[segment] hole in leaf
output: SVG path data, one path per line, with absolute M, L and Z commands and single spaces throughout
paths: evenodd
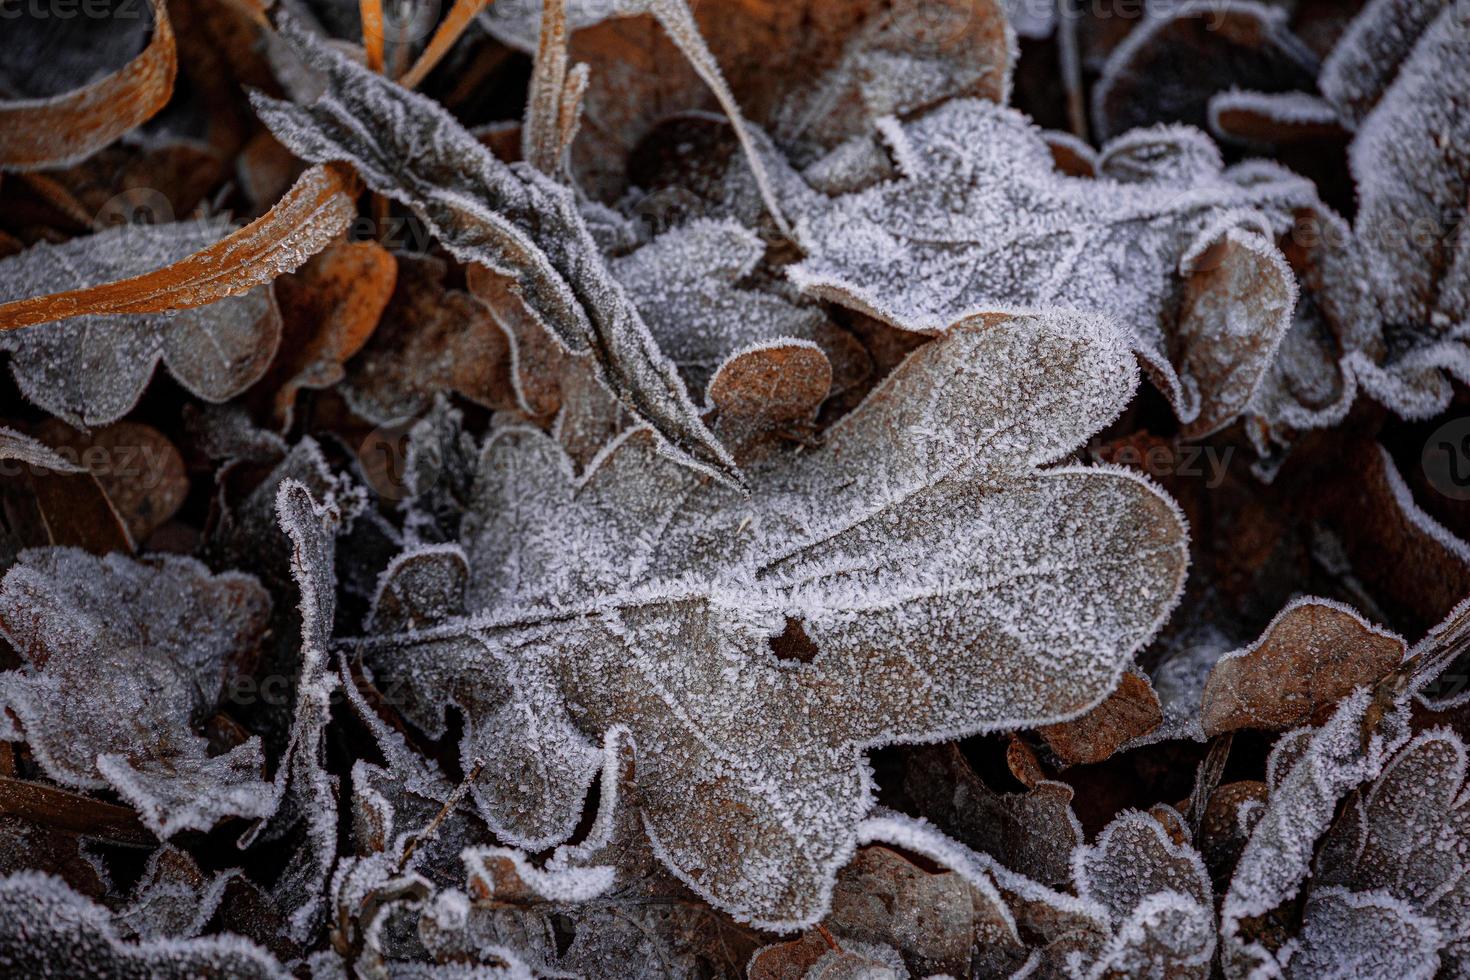
M 810 663 L 818 653 L 818 647 L 807 635 L 800 620 L 787 616 L 783 632 L 769 640 L 772 653 L 780 660 Z

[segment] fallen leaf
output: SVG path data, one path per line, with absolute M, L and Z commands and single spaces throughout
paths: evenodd
M 269 785 L 261 780 L 264 758 L 259 740 L 253 739 L 222 756 L 210 757 L 191 725 L 200 712 L 211 711 L 223 695 L 227 680 L 241 670 L 261 640 L 270 598 L 253 578 L 233 572 L 214 576 L 194 560 L 164 555 L 144 563 L 116 555 L 99 559 L 69 548 L 26 551 L 0 584 L 0 631 L 26 662 L 21 669 L 0 674 L 0 698 L 20 721 L 9 740 L 26 739 L 48 775 L 65 785 L 86 789 L 112 788 L 137 808 L 146 827 L 165 838 L 186 829 L 208 830 L 225 817 L 263 817 L 273 808 Z
M 1106 760 L 1128 741 L 1148 735 L 1160 726 L 1163 718 L 1158 699 L 1145 676 L 1128 671 L 1122 677 L 1119 687 L 1103 701 L 1087 713 L 1073 720 L 1039 728 L 1038 733 L 1064 765 L 1092 764 Z
M 291 975 L 276 959 L 260 947 L 235 935 L 224 935 L 185 940 L 163 939 L 133 943 L 124 941 L 107 910 L 76 893 L 57 877 L 28 871 L 0 878 L 0 960 L 18 975 L 29 976 L 88 973 L 151 977 L 160 980 L 181 980 L 201 976 L 227 976 L 250 980 L 287 980 Z
M 377 328 L 392 295 L 398 275 L 398 264 L 394 256 L 373 241 L 336 243 L 313 257 L 297 273 L 284 275 L 275 281 L 275 293 L 282 312 L 283 329 L 281 351 L 261 384 L 266 391 L 273 393 L 272 414 L 277 427 L 284 431 L 291 427 L 297 393 L 304 388 L 320 389 L 332 387 L 344 378 L 343 364 L 361 350 Z
M 309 108 L 256 96 L 253 105 L 278 138 L 295 152 L 313 161 L 349 160 L 372 190 L 406 204 L 456 258 L 515 276 L 528 309 L 574 354 L 591 356 L 601 379 L 632 411 L 650 424 L 676 457 L 725 479 L 739 479 L 732 460 L 704 426 L 669 362 L 662 357 L 635 308 L 609 272 L 577 210 L 572 191 L 530 169 L 513 170 L 498 161 L 437 104 L 382 80 L 288 22 L 282 32 L 327 79 L 328 91 Z M 412 133 L 402 120 L 416 120 Z
M 1358 687 L 1371 685 L 1398 665 L 1407 650 L 1403 638 L 1369 623 L 1349 607 L 1326 599 L 1303 597 L 1287 605 L 1253 645 L 1225 654 L 1214 665 L 1205 684 L 1200 710 L 1201 722 L 1207 737 L 1243 728 L 1289 729 L 1310 722 L 1318 713 Z
M 649 438 L 633 434 L 614 446 L 575 484 L 561 450 L 539 431 L 503 427 L 486 447 L 477 497 L 458 546 L 408 552 L 385 576 L 365 657 L 376 674 L 401 683 L 406 717 L 435 737 L 443 732 L 446 699 L 466 712 L 461 758 L 487 767 L 472 789 L 488 824 L 501 838 L 525 847 L 546 847 L 571 833 L 599 756 L 588 735 L 625 723 L 638 741 L 643 817 L 662 861 L 715 905 L 759 922 L 801 924 L 818 918 L 870 793 L 857 762 L 861 745 L 1040 723 L 1082 712 L 1114 686 L 1130 652 L 1149 636 L 1170 607 L 1183 575 L 1183 530 L 1169 502 L 1124 472 L 1067 467 L 1036 474 L 1035 463 L 1058 458 L 1120 408 L 1137 379 L 1130 357 L 1113 332 L 1084 317 L 1038 317 L 968 322 L 915 354 L 811 453 L 771 464 L 749 500 L 659 460 Z M 772 637 L 799 629 L 819 651 L 809 663 L 781 662 L 769 652 Z M 888 643 L 931 628 L 939 649 Z M 984 551 L 954 553 L 973 533 L 986 540 Z M 746 858 L 732 865 L 726 846 L 740 840 Z M 533 731 L 518 721 L 528 711 L 541 719 Z M 1021 585 L 1019 569 L 1046 569 Z
M 377 331 L 346 367 L 346 380 L 339 390 L 353 411 L 371 422 L 382 424 L 421 414 L 432 404 L 436 392 L 453 391 L 479 405 L 504 409 L 517 407 L 512 372 L 518 368 L 507 333 L 487 307 L 467 292 L 446 286 L 447 265 L 437 257 L 397 255 L 398 279 Z
M 171 519 L 183 504 L 190 488 L 182 458 L 172 443 L 157 429 L 141 423 L 125 421 L 86 434 L 53 419 L 36 429 L 41 440 L 93 474 L 113 507 L 124 521 L 132 541 L 142 543 L 159 527 Z
M 157 226 L 119 227 L 56 249 L 62 256 L 88 268 L 75 277 L 84 280 L 80 288 L 21 299 L 9 288 L 10 301 L 0 305 L 0 331 L 88 315 L 156 313 L 195 309 L 245 295 L 300 266 L 344 231 L 356 215 L 357 184 L 349 172 L 337 165 L 307 169 L 269 212 L 248 225 L 222 236 L 223 223 L 208 221 Z M 49 255 L 38 246 L 7 262 L 12 270 L 26 270 L 22 258 Z
M 280 340 L 280 317 L 269 286 L 175 315 L 140 313 L 111 317 L 83 314 L 53 323 L 0 332 L 0 349 L 10 350 L 12 375 L 26 396 L 55 415 L 77 427 L 101 426 L 117 420 L 135 405 L 160 359 L 184 386 L 207 400 L 222 401 L 244 390 L 265 372 Z M 57 246 L 42 243 L 0 263 L 0 297 L 32 295 L 57 281 L 59 271 L 80 286 L 120 279 L 137 270 L 163 267 L 218 239 L 224 227 L 215 220 L 155 226 L 121 226 Z M 15 304 L 0 305 L 0 322 Z
M 1291 321 L 1296 291 L 1293 275 L 1264 232 L 1289 219 L 1287 208 L 1307 204 L 1314 195 L 1307 183 L 1280 171 L 1239 183 L 1219 167 L 1217 152 L 1203 135 L 1183 128 L 1130 134 L 1104 151 L 1102 171 L 1129 172 L 1128 180 L 1071 178 L 1057 172 L 1042 134 L 1017 112 L 981 102 L 957 99 L 906 126 L 888 122 L 882 128 L 905 169 L 905 178 L 844 197 L 797 226 L 810 256 L 787 271 L 802 291 L 867 313 L 906 330 L 936 334 L 976 310 L 1063 307 L 1108 314 L 1133 333 L 1139 357 L 1194 438 L 1219 430 L 1247 406 Z
M 1103 141 L 1130 129 L 1161 123 L 1185 123 L 1205 128 L 1211 95 L 1225 89 L 1245 89 L 1264 92 L 1306 91 L 1313 87 L 1318 65 L 1314 53 L 1290 30 L 1284 10 L 1250 0 L 1220 0 L 1209 4 L 1186 4 L 1154 10 L 1112 51 L 1092 92 L 1092 120 L 1096 137 Z

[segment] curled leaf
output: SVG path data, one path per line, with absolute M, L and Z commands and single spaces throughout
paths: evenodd
M 374 75 L 288 21 L 282 31 L 327 78 L 327 91 L 310 107 L 296 106 L 255 95 L 254 106 L 279 139 L 295 152 L 316 163 L 349 161 L 373 190 L 406 204 L 459 261 L 483 264 L 516 280 L 528 310 L 574 354 L 590 356 L 602 381 L 642 420 L 650 424 L 676 457 L 723 478 L 736 479 L 734 463 L 704 425 L 669 362 L 661 355 L 636 309 L 611 274 L 579 214 L 573 192 L 531 169 L 511 169 L 497 160 L 437 104 Z
M 171 316 L 153 311 L 106 317 L 86 312 L 86 305 L 70 306 L 85 312 L 73 317 L 54 306 L 36 314 L 42 321 L 66 316 L 59 322 L 0 332 L 0 348 L 11 351 L 11 371 L 22 391 L 37 404 L 77 427 L 110 424 L 131 409 L 140 397 L 160 359 L 187 388 L 210 401 L 222 401 L 244 390 L 265 372 L 280 340 L 280 316 L 269 285 Z M 84 295 L 93 283 L 111 283 L 141 269 L 156 269 L 177 261 L 219 238 L 222 227 L 217 221 L 200 221 L 168 225 L 125 225 L 55 246 L 43 242 L 0 262 L 0 296 L 11 298 L 43 292 L 63 274 L 76 283 Z M 0 311 L 39 310 L 32 299 L 0 307 Z
M 1255 643 L 1219 658 L 1205 683 L 1200 712 L 1204 733 L 1209 736 L 1246 727 L 1284 730 L 1309 722 L 1315 714 L 1360 686 L 1371 684 L 1396 667 L 1407 649 L 1403 638 L 1370 624 L 1349 607 L 1329 600 L 1308 597 L 1295 600 L 1279 613 Z
M 27 170 L 63 166 L 86 158 L 155 115 L 171 98 L 177 66 L 175 40 L 164 0 L 149 0 L 153 27 L 152 36 L 143 51 L 121 68 L 79 89 L 38 98 L 0 100 L 0 170 Z M 25 53 L 7 50 L 7 56 L 23 61 Z M 8 22 L 21 11 L 5 15 Z M 121 13 L 108 21 L 123 21 Z

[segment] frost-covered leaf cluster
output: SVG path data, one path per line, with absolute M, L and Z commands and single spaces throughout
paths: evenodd
M 1135 6 L 989 0 L 536 0 L 442 4 L 154 2 L 145 17 L 54 17 L 45 4 L 6 9 L 0 40 L 0 342 L 11 365 L 0 401 L 0 976 L 353 978 L 1066 978 L 1451 978 L 1470 973 L 1470 509 L 1467 400 L 1470 0 L 1373 0 L 1352 4 L 1153 0 Z

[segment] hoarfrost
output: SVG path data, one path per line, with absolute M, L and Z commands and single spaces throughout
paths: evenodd
M 815 304 L 798 305 L 774 293 L 738 285 L 759 263 L 766 250 L 758 235 L 733 221 L 697 220 L 661 235 L 640 249 L 612 263 L 612 271 L 634 301 L 661 349 L 681 370 L 691 390 L 703 391 L 719 366 L 733 351 L 751 344 L 785 338 L 811 340 L 828 318 Z
M 1133 651 L 1149 638 L 1177 599 L 1186 562 L 1184 525 L 1171 502 L 1127 471 L 1066 466 L 1039 472 L 1117 414 L 1136 384 L 1136 370 L 1121 337 L 1095 318 L 1052 314 L 966 323 L 913 354 L 861 407 L 832 428 L 821 450 L 768 464 L 750 499 L 660 461 L 647 434 L 625 435 L 574 481 L 570 460 L 539 430 L 497 429 L 486 446 L 477 497 L 458 546 L 408 552 L 386 572 L 364 657 L 376 673 L 402 683 L 406 715 L 433 737 L 443 733 L 447 701 L 466 713 L 460 758 L 486 767 L 472 789 L 488 824 L 504 840 L 532 850 L 570 835 L 601 755 L 588 735 L 626 724 L 637 740 L 642 816 L 659 857 L 699 895 L 758 924 L 793 926 L 815 921 L 824 912 L 835 870 L 851 855 L 855 824 L 872 804 L 863 747 L 1060 720 L 1082 713 L 1111 691 Z M 810 663 L 779 659 L 770 648 L 779 635 L 816 648 Z
M 573 353 L 593 358 L 600 380 L 654 430 L 679 460 L 724 478 L 739 480 L 733 461 L 701 421 L 673 366 L 661 353 L 627 294 L 611 275 L 579 212 L 574 192 L 530 167 L 503 165 L 440 106 L 355 63 L 287 19 L 282 32 L 327 79 L 325 94 L 308 108 L 252 94 L 254 107 L 275 135 L 295 153 L 313 162 L 349 161 L 372 189 L 409 207 L 454 257 L 467 264 L 479 263 L 516 280 L 528 310 Z
M 147 977 L 153 980 L 188 980 L 203 976 L 225 976 L 247 980 L 288 980 L 291 976 L 271 954 L 243 938 L 230 934 L 194 939 L 159 939 L 133 943 L 121 939 L 106 910 L 73 891 L 61 879 L 29 870 L 0 879 L 0 970 L 11 976 L 92 976 Z
M 1372 396 L 1404 418 L 1426 418 L 1445 409 L 1452 393 L 1444 372 L 1470 382 L 1470 225 L 1464 220 L 1470 176 L 1470 122 L 1459 95 L 1470 85 L 1470 3 L 1413 3 L 1402 0 L 1378 0 L 1366 7 L 1333 55 L 1342 71 L 1324 78 L 1324 91 L 1347 105 L 1350 114 L 1371 104 L 1349 149 L 1349 166 L 1357 186 L 1358 209 L 1346 250 L 1324 252 L 1324 291 L 1339 320 L 1374 338 L 1371 363 L 1360 365 L 1358 381 Z M 1361 69 L 1361 63 L 1396 56 L 1404 59 L 1375 105 L 1373 95 L 1390 76 Z M 1362 89 L 1348 87 L 1348 79 L 1362 83 Z
M 1309 183 L 1279 170 L 1238 181 L 1212 164 L 1207 137 L 1184 127 L 1129 134 L 1121 146 L 1104 149 L 1118 167 L 1125 151 L 1131 162 L 1131 180 L 1073 178 L 1057 173 L 1043 135 L 1017 112 L 978 101 L 956 99 L 907 126 L 889 120 L 883 130 L 912 164 L 904 177 L 837 200 L 830 209 L 798 224 L 798 236 L 811 255 L 787 273 L 806 292 L 862 310 L 902 329 L 938 333 L 969 314 L 988 310 L 1062 308 L 1110 314 L 1133 333 L 1139 356 L 1195 437 L 1220 429 L 1246 407 L 1291 323 L 1296 290 L 1291 271 L 1259 229 L 1286 230 L 1291 208 L 1309 206 L 1316 196 Z
M 226 816 L 265 817 L 275 809 L 270 785 L 260 779 L 265 757 L 256 737 L 220 756 L 207 756 L 207 742 L 191 728 L 197 715 L 213 711 L 229 679 L 247 664 L 263 634 L 270 601 L 255 579 L 238 573 L 213 574 L 193 559 L 165 555 L 140 562 L 116 553 L 100 559 L 75 549 L 49 548 L 23 552 L 0 585 L 0 631 L 26 662 L 21 669 L 0 674 L 0 701 L 19 718 L 24 735 L 42 768 L 59 783 L 84 789 L 113 788 L 138 809 L 141 820 L 162 839 L 187 829 L 208 830 Z
M 11 352 L 11 371 L 25 396 L 47 411 L 81 428 L 108 424 L 126 414 L 139 400 L 159 359 L 185 388 L 206 401 L 221 402 L 242 392 L 266 372 L 281 340 L 281 320 L 271 287 L 263 285 L 244 294 L 175 313 L 85 315 L 0 333 L 0 348 Z M 154 225 L 124 225 L 55 245 L 43 241 L 10 258 L 0 259 L 0 303 L 119 280 L 167 266 L 217 241 L 229 230 L 226 223 L 211 219 L 185 223 Z

